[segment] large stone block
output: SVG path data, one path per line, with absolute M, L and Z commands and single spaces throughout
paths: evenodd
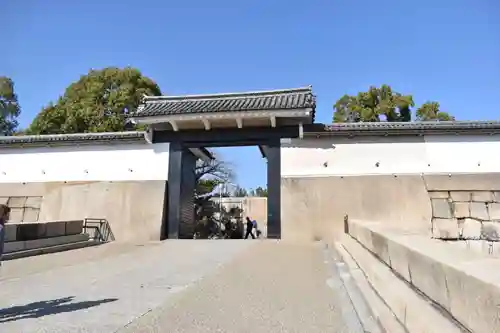
M 5 242 L 12 242 L 17 240 L 17 224 L 6 224 L 5 227 Z
M 42 197 L 27 197 L 25 205 L 25 207 L 40 209 L 42 200 Z
M 0 197 L 0 204 L 2 204 L 7 205 L 8 203 L 8 201 L 9 197 Z
M 481 234 L 481 238 L 487 240 L 491 240 L 496 241 L 500 240 L 500 223 L 498 222 L 483 222 L 482 225 Z
M 408 249 L 403 246 L 398 242 L 393 239 L 388 239 L 387 241 L 390 260 L 390 264 L 391 268 L 404 278 L 407 282 L 411 281 L 408 265 L 408 258 L 407 260 L 408 253 Z
M 446 280 L 443 268 L 440 264 L 436 262 L 434 258 L 426 256 L 417 251 L 409 251 L 408 256 L 408 265 L 411 278 L 411 283 L 430 298 L 445 308 L 449 310 L 449 301 L 447 293 Z
M 469 203 L 467 202 L 454 202 L 453 205 L 453 213 L 455 218 L 465 218 L 470 217 L 470 210 Z
M 42 223 L 20 223 L 22 224 L 18 224 L 17 231 L 17 240 L 22 241 L 34 240 L 43 237 L 45 234 L 45 229 L 46 225 Z
M 451 208 L 450 201 L 447 199 L 431 199 L 433 217 L 438 218 L 452 218 L 453 216 Z
M 486 259 L 481 255 L 477 255 L 477 259 L 464 262 L 460 265 L 449 265 L 441 264 L 446 275 L 447 287 L 450 303 L 449 311 L 458 321 L 472 332 L 500 332 L 500 296 L 500 284 L 498 272 L 500 272 L 500 261 L 495 258 Z
M 500 242 L 484 240 L 480 239 L 466 239 L 464 240 L 448 242 L 448 244 L 452 245 L 474 252 L 478 254 L 489 256 L 498 256 L 498 253 Z
M 471 201 L 471 192 L 465 191 L 451 191 L 450 194 L 452 201 L 467 202 Z
M 465 240 L 466 248 L 467 249 L 476 253 L 483 254 L 488 254 L 489 252 L 487 246 L 489 242 L 484 240 L 478 239 L 480 240 Z
M 489 203 L 488 206 L 488 211 L 490 220 L 500 220 L 500 203 Z
M 500 255 L 500 242 L 499 242 L 493 241 L 495 242 L 489 242 L 488 246 L 489 254 L 493 255 L 494 256 L 499 257 Z
M 430 191 L 496 191 L 500 190 L 500 173 L 475 173 L 471 174 L 438 175 L 424 175 L 423 177 L 426 184 L 426 188 Z
M 65 230 L 66 235 L 74 235 L 81 234 L 83 230 L 83 220 L 77 220 L 73 221 L 70 221 L 66 222 L 66 232 Z
M 8 203 L 9 207 L 14 208 L 21 208 L 25 207 L 26 200 L 27 198 L 23 196 L 19 196 L 21 197 L 10 197 L 8 201 Z
M 44 193 L 39 216 L 39 221 L 61 221 L 78 220 L 87 217 L 102 218 L 108 221 L 116 240 L 123 241 L 140 241 L 159 240 L 164 233 L 162 229 L 162 215 L 164 208 L 166 181 L 154 180 L 156 181 L 102 182 L 56 184 L 52 186 Z M 34 191 L 32 196 L 37 196 Z
M 11 242 L 5 243 L 4 248 L 4 253 L 8 253 L 13 252 L 25 250 L 25 242 L 23 241 L 15 241 Z
M 448 219 L 432 218 L 432 237 L 442 239 L 455 239 L 459 238 L 459 230 L 458 221 L 455 219 Z
M 481 222 L 473 219 L 467 218 L 465 219 L 460 219 L 458 220 L 459 226 L 459 230 L 460 238 L 465 239 L 479 239 L 481 235 L 482 226 Z
M 430 191 L 429 193 L 429 197 L 432 199 L 437 199 L 442 198 L 440 199 L 445 199 L 449 198 L 449 192 L 447 191 Z
M 40 211 L 39 209 L 31 208 L 26 208 L 24 209 L 23 222 L 37 222 L 39 217 L 39 213 Z
M 473 218 L 481 220 L 490 220 L 487 207 L 487 204 L 483 202 L 473 202 L 471 203 L 470 204 L 470 214 L 471 218 Z
M 9 221 L 16 222 L 21 222 L 23 221 L 24 209 L 22 208 L 11 208 L 10 216 L 9 217 Z
M 66 222 L 49 222 L 47 223 L 46 224 L 46 237 L 53 237 L 64 236 L 66 232 Z
M 388 240 L 377 233 L 372 233 L 371 236 L 374 254 L 376 255 L 383 261 L 390 265 L 390 259 L 387 241 Z
M 349 222 L 349 235 L 350 235 L 357 240 L 367 248 L 371 251 L 373 252 L 372 232 L 369 229 L 361 227 L 358 223 L 353 223 Z
M 475 202 L 493 202 L 494 200 L 493 192 L 489 191 L 476 191 L 472 192 L 471 200 Z

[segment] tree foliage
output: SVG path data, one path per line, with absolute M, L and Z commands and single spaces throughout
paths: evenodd
M 268 196 L 268 192 L 267 188 L 260 187 L 260 186 L 254 189 L 247 190 L 247 189 L 238 186 L 235 190 L 232 195 L 236 197 L 266 197 Z
M 248 193 L 246 189 L 239 186 L 238 186 L 233 193 L 233 196 L 236 197 L 247 197 L 248 195 Z
M 372 86 L 367 92 L 361 92 L 354 96 L 350 95 L 343 95 L 334 105 L 334 111 L 333 122 L 372 122 L 387 121 L 391 122 L 398 121 L 412 121 L 412 112 L 411 108 L 415 106 L 412 95 L 406 95 L 393 91 L 391 87 L 383 84 L 380 88 Z M 420 106 L 415 113 L 417 121 L 442 121 L 455 120 L 455 118 L 448 113 L 440 110 L 439 102 L 429 101 Z
M 440 111 L 440 105 L 438 102 L 428 101 L 419 107 L 416 112 L 417 120 L 422 121 L 446 121 L 455 120 L 455 118 L 446 112 Z
M 197 183 L 196 192 L 197 195 L 202 195 L 206 194 L 211 193 L 222 183 L 220 180 L 216 179 L 199 179 Z
M 249 194 L 250 196 L 257 197 L 266 197 L 268 196 L 268 192 L 267 188 L 263 188 L 259 186 L 255 189 L 252 189 Z
M 333 122 L 378 122 L 384 120 L 392 122 L 397 121 L 411 121 L 411 108 L 414 104 L 412 95 L 405 95 L 393 91 L 391 87 L 383 84 L 380 88 L 372 86 L 367 92 L 360 92 L 355 96 L 345 95 L 338 100 L 334 106 L 334 113 Z
M 144 95 L 161 95 L 160 89 L 154 81 L 142 75 L 139 70 L 129 67 L 123 68 L 109 67 L 101 70 L 92 70 L 70 85 L 56 103 L 51 103 L 43 109 L 35 118 L 27 130 L 28 134 L 45 134 L 122 131 L 130 129 L 125 124 L 126 115 L 136 110 Z
M 0 76 L 0 135 L 13 135 L 18 127 L 18 123 L 17 119 L 19 116 L 21 111 L 20 106 L 18 102 L 17 96 L 14 89 L 14 82 L 9 78 L 4 76 Z
M 267 188 L 257 187 L 255 190 L 255 192 L 256 196 L 261 197 L 267 197 L 268 195 L 268 190 Z

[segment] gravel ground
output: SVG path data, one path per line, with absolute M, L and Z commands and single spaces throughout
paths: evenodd
M 114 244 L 5 262 L 1 272 L 0 285 L 0 332 L 16 333 L 61 332 L 123 333 L 154 332 L 343 332 L 355 333 L 360 331 L 353 308 L 343 294 L 341 285 L 331 282 L 334 271 L 327 265 L 321 247 L 312 245 L 294 245 L 276 241 L 169 241 L 141 246 Z M 340 280 L 333 276 L 334 281 Z

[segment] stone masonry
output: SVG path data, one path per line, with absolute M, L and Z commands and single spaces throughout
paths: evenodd
M 429 191 L 432 209 L 432 237 L 441 239 L 452 240 L 477 240 L 500 241 L 500 191 Z
M 0 204 L 5 204 L 11 208 L 10 219 L 11 222 L 37 222 L 39 219 L 40 210 L 43 197 L 39 196 L 11 196 L 9 197 L 0 197 Z

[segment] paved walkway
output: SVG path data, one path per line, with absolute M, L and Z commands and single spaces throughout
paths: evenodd
M 361 332 L 359 322 L 335 275 L 331 265 L 326 265 L 322 247 L 311 245 L 295 245 L 273 241 L 170 241 L 139 246 L 119 244 L 109 244 L 98 247 L 5 262 L 0 276 L 0 332 L 16 333 L 59 332 L 125 333 L 154 332 L 327 332 Z

